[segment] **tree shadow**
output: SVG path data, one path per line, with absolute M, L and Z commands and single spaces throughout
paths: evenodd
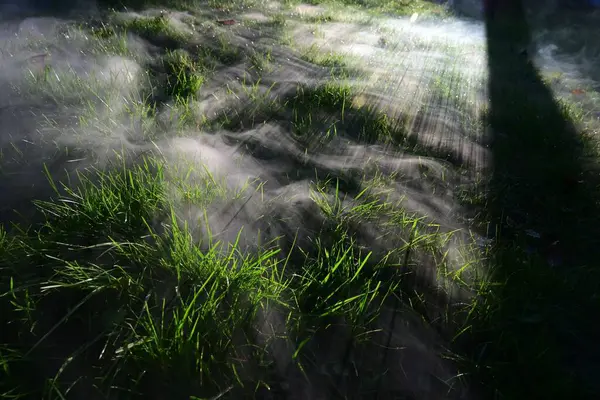
M 598 305 L 598 271 L 595 267 L 598 259 L 598 180 L 594 162 L 588 161 L 593 154 L 591 141 L 585 139 L 571 120 L 571 104 L 555 100 L 530 58 L 531 32 L 521 0 L 505 1 L 490 1 L 495 8 L 486 11 L 486 25 L 489 77 L 489 105 L 488 122 L 493 132 L 491 177 L 487 195 L 488 232 L 495 236 L 496 242 L 490 265 L 495 286 L 483 297 L 490 306 L 472 321 L 472 334 L 469 339 L 470 355 L 478 364 L 490 367 L 475 369 L 475 380 L 483 383 L 490 395 L 506 398 L 588 398 L 598 387 L 591 374 L 598 366 L 598 353 L 591 344 L 598 331 L 598 325 L 588 320 Z

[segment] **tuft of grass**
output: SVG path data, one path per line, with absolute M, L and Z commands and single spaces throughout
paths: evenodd
M 142 371 L 150 369 L 151 373 L 146 380 L 163 378 L 163 391 L 172 392 L 171 385 L 196 386 L 197 395 L 218 395 L 228 385 L 244 385 L 244 379 L 239 374 L 248 367 L 244 361 L 250 358 L 261 359 L 262 348 L 252 346 L 247 337 L 250 333 L 259 307 L 266 306 L 269 299 L 276 299 L 285 286 L 271 280 L 268 270 L 276 265 L 276 249 L 254 256 L 239 254 L 236 242 L 223 255 L 219 245 L 214 245 L 207 251 L 201 251 L 190 239 L 189 234 L 172 223 L 169 239 L 158 246 L 164 255 L 161 260 L 177 277 L 181 289 L 170 301 L 162 296 L 152 299 L 152 308 L 146 303 L 137 329 L 121 348 L 126 362 L 135 365 L 136 370 Z
M 136 33 L 149 40 L 156 40 L 167 39 L 176 42 L 180 42 L 185 41 L 186 35 L 178 31 L 170 24 L 166 14 L 162 14 L 152 17 L 136 17 L 124 22 L 123 27 L 126 30 Z
M 332 12 L 326 12 L 328 13 L 324 13 L 315 15 L 303 15 L 302 14 L 301 19 L 303 22 L 315 24 L 331 22 L 335 20 L 334 16 Z
M 101 23 L 100 26 L 93 26 L 91 29 L 91 34 L 95 37 L 99 39 L 105 39 L 103 40 L 109 39 L 117 35 L 117 32 L 113 26 L 107 24 Z
M 12 319 L 14 330 L 3 332 L 2 342 L 4 369 L 8 371 L 15 357 L 8 357 L 20 342 L 29 351 L 19 362 L 33 367 L 57 351 L 64 359 L 48 366 L 50 387 L 53 392 L 64 393 L 92 383 L 86 379 L 96 379 L 96 391 L 105 395 L 123 390 L 206 396 L 214 396 L 230 385 L 244 385 L 240 373 L 248 365 L 241 361 L 250 357 L 260 362 L 262 350 L 248 342 L 256 312 L 286 288 L 270 271 L 278 266 L 277 248 L 254 255 L 240 253 L 236 242 L 226 246 L 210 239 L 201 249 L 186 226 L 180 222 L 168 203 L 163 165 L 147 159 L 138 167 L 79 176 L 78 190 L 55 182 L 57 199 L 35 203 L 45 217 L 45 223 L 30 234 L 25 232 L 16 238 L 1 231 L 3 289 L 0 304 L 8 312 L 1 317 Z M 23 376 L 4 392 L 29 387 L 33 396 L 42 397 L 46 389 Z M 78 363 L 95 356 L 92 366 L 96 375 L 72 382 Z M 61 341 L 61 335 L 79 331 L 77 340 Z M 11 257 L 22 260 L 12 265 L 5 264 Z M 31 318 L 15 318 L 25 311 L 31 314 Z M 28 265 L 30 260 L 39 270 L 36 274 Z M 24 243 L 17 248 L 11 242 Z
M 324 84 L 313 88 L 300 87 L 290 103 L 292 115 L 292 123 L 297 134 L 314 138 L 315 134 L 322 137 L 323 127 L 326 127 L 324 138 L 327 140 L 342 131 L 347 135 L 362 142 L 373 143 L 394 144 L 400 146 L 408 146 L 407 137 L 405 130 L 405 121 L 390 118 L 386 112 L 371 106 L 356 106 L 353 101 L 356 95 L 355 90 L 348 84 L 340 80 L 330 80 Z
M 110 238 L 138 236 L 147 230 L 147 226 L 165 207 L 164 166 L 149 159 L 140 166 L 130 170 L 124 169 L 117 172 L 105 173 L 98 171 L 92 175 L 80 173 L 75 179 L 80 182 L 78 188 L 74 189 L 67 185 L 51 182 L 57 193 L 61 193 L 59 201 L 34 202 L 51 222 L 45 228 L 46 235 L 66 235 L 75 230 L 83 237 Z M 110 229 L 105 232 L 102 227 Z M 57 240 L 68 239 L 56 237 Z
M 188 53 L 181 51 L 173 51 L 168 53 L 164 58 L 164 64 L 167 75 L 166 90 L 167 94 L 178 100 L 184 100 L 191 96 L 196 95 L 205 81 L 205 76 L 207 69 L 201 64 L 194 61 Z
M 304 2 L 313 5 L 329 5 L 335 7 L 345 6 L 346 7 L 355 7 L 379 14 L 381 13 L 402 16 L 411 15 L 415 13 L 428 16 L 441 17 L 446 17 L 451 14 L 449 8 L 443 4 L 437 2 L 421 0 L 400 0 L 396 1 L 392 0 L 311 0 Z
M 265 52 L 256 50 L 251 51 L 249 55 L 250 69 L 256 71 L 260 76 L 263 72 L 267 73 L 273 70 L 272 64 L 273 58 L 271 49 L 267 49 Z
M 174 200 L 181 200 L 184 204 L 191 205 L 198 207 L 202 210 L 207 210 L 210 205 L 216 202 L 223 202 L 235 200 L 239 200 L 245 197 L 253 187 L 257 191 L 261 190 L 262 184 L 256 180 L 248 180 L 235 189 L 229 188 L 225 177 L 221 177 L 217 176 L 205 166 L 198 166 L 188 162 L 170 166 L 170 180 L 171 184 L 175 189 Z
M 349 56 L 333 52 L 328 52 L 326 53 L 320 50 L 318 46 L 313 44 L 301 52 L 300 58 L 313 64 L 329 69 L 332 78 L 341 79 L 348 78 L 355 75 L 359 75 L 359 71 L 353 68 L 349 62 Z
M 351 104 L 351 99 L 353 92 L 350 85 L 342 82 L 332 80 L 313 88 L 298 87 L 294 100 L 294 104 L 299 107 L 303 107 L 308 110 L 317 109 L 322 109 L 331 112 L 338 112 L 342 113 L 342 118 L 345 109 Z
M 366 271 L 372 267 L 368 263 L 372 254 L 368 252 L 363 254 L 358 251 L 351 239 L 347 242 L 343 238 L 330 246 L 326 246 L 317 238 L 314 244 L 316 251 L 316 256 L 307 255 L 294 295 L 301 317 L 296 323 L 302 325 L 296 327 L 297 331 L 305 334 L 319 329 L 326 329 L 331 321 L 342 319 L 344 324 L 357 336 L 367 339 L 365 334 L 372 328 L 372 324 L 377 317 L 381 306 L 389 294 L 395 287 L 386 285 L 378 279 L 375 271 Z
M 275 27 L 285 27 L 287 24 L 287 19 L 285 14 L 280 12 L 278 13 L 274 13 L 270 16 L 269 21 L 270 24 Z
M 243 59 L 243 55 L 239 48 L 233 44 L 231 40 L 227 38 L 226 34 L 218 34 L 217 39 L 218 47 L 208 53 L 214 58 L 220 62 L 225 65 L 231 65 L 242 60 Z

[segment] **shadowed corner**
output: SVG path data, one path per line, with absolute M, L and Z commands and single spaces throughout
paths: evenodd
M 474 368 L 475 381 L 485 382 L 487 394 L 504 398 L 586 398 L 599 390 L 591 372 L 598 367 L 598 354 L 592 341 L 598 334 L 597 326 L 589 318 L 598 305 L 598 220 L 599 212 L 597 202 L 598 175 L 596 166 L 585 160 L 593 153 L 590 143 L 570 119 L 569 104 L 556 100 L 532 62 L 531 35 L 522 0 L 501 1 L 489 1 L 485 16 L 487 39 L 490 108 L 487 122 L 493 133 L 493 164 L 487 195 L 488 233 L 497 239 L 490 266 L 496 286 L 482 298 L 490 305 L 472 321 L 472 335 L 467 340 L 471 359 L 490 368 Z
M 4 0 L 0 2 L 0 20 L 16 20 L 24 18 L 37 17 L 63 17 L 82 14 L 89 13 L 91 9 L 96 9 L 96 0 Z

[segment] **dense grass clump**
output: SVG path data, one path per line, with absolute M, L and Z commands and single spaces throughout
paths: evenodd
M 185 53 L 173 52 L 168 54 L 165 64 L 167 75 L 167 82 L 166 89 L 168 95 L 181 100 L 187 99 L 190 96 L 197 94 L 205 80 L 203 73 L 205 72 L 201 65 L 196 65 L 189 55 Z
M 39 210 L 46 216 L 45 223 L 29 232 L 9 234 L 1 230 L 3 290 L 3 320 L 12 327 L 2 335 L 3 348 L 9 349 L 3 360 L 7 371 L 34 368 L 52 354 L 65 359 L 46 365 L 47 382 L 38 381 L 35 375 L 15 377 L 18 390 L 33 396 L 60 396 L 68 391 L 88 390 L 98 384 L 97 391 L 107 394 L 112 391 L 146 389 L 160 381 L 154 390 L 169 391 L 175 386 L 183 393 L 191 390 L 216 394 L 233 382 L 222 381 L 220 377 L 235 377 L 237 350 L 252 353 L 258 350 L 243 346 L 258 307 L 277 295 L 284 286 L 271 280 L 271 268 L 277 265 L 276 252 L 270 251 L 253 256 L 238 254 L 235 244 L 221 251 L 221 245 L 213 242 L 207 251 L 201 251 L 185 226 L 181 226 L 167 203 L 162 165 L 149 161 L 144 166 L 128 170 L 95 173 L 91 176 L 81 176 L 79 189 L 64 188 L 65 192 L 54 201 L 36 203 Z M 75 378 L 79 363 L 94 356 L 96 361 L 86 367 L 96 371 L 81 381 Z M 29 348 L 17 358 L 11 356 L 23 345 Z
M 149 40 L 156 41 L 162 41 L 164 45 L 173 46 L 177 43 L 182 42 L 186 39 L 186 34 L 178 31 L 171 25 L 165 14 L 161 14 L 153 17 L 136 17 L 129 20 L 124 23 L 123 28 L 133 32 Z
M 51 181 L 56 190 L 55 199 L 35 203 L 45 221 L 40 225 L 0 231 L 3 323 L 8 327 L 0 336 L 2 363 L 7 379 L 3 381 L 3 395 L 51 398 L 88 393 L 107 395 L 160 393 L 166 395 L 207 397 L 227 392 L 251 393 L 256 382 L 273 380 L 271 368 L 281 355 L 271 352 L 278 341 L 294 343 L 287 357 L 303 369 L 318 366 L 320 342 L 341 329 L 358 338 L 354 346 L 367 340 L 376 329 L 380 309 L 398 286 L 391 268 L 374 259 L 370 251 L 361 250 L 349 229 L 351 221 L 378 215 L 377 210 L 388 209 L 392 216 L 401 211 L 388 204 L 379 202 L 376 195 L 365 192 L 355 198 L 362 205 L 344 209 L 337 190 L 332 200 L 327 192 L 327 181 L 315 188 L 313 200 L 334 224 L 322 230 L 323 240 L 315 239 L 314 248 L 299 248 L 292 260 L 277 247 L 268 247 L 253 253 L 242 253 L 236 242 L 225 244 L 208 237 L 199 242 L 171 206 L 164 164 L 148 157 L 138 166 L 80 173 L 76 187 Z M 263 318 L 274 310 L 285 316 L 286 323 L 275 331 L 265 328 Z M 423 223 L 405 215 L 404 221 L 415 230 Z M 415 243 L 399 250 L 398 256 L 420 246 Z M 435 232 L 423 225 L 425 234 L 435 240 Z M 38 373 L 23 374 L 27 369 Z

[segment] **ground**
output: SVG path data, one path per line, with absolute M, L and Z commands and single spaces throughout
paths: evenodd
M 470 2 L 454 2 L 464 8 L 428 1 L 349 0 L 314 2 L 233 0 L 105 1 L 98 3 L 60 3 L 61 7 L 5 7 L 0 38 L 0 316 L 0 394 L 11 399 L 165 399 L 267 398 L 272 399 L 466 399 L 595 398 L 598 394 L 595 314 L 599 305 L 598 153 L 600 74 L 594 63 L 600 53 L 593 37 L 600 15 L 594 11 L 521 8 L 519 2 L 487 19 Z

